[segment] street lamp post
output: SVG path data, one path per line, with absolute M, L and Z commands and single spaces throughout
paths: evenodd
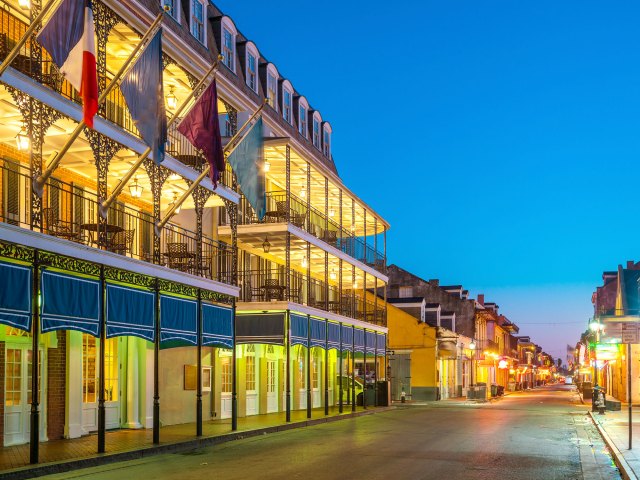
M 469 349 L 471 350 L 471 379 L 470 386 L 474 386 L 474 380 L 475 360 L 475 356 L 476 344 L 474 340 L 473 339 L 469 345 Z
M 596 346 L 600 341 L 600 334 L 604 329 L 604 325 L 600 323 L 596 317 L 589 325 L 590 330 L 595 333 L 596 337 Z M 599 386 L 598 385 L 597 358 L 593 364 L 594 386 L 595 387 Z

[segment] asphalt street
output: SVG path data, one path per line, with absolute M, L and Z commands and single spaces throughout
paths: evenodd
M 47 477 L 51 479 L 71 478 L 112 479 L 179 479 L 244 480 L 248 478 L 273 479 L 365 479 L 369 480 L 472 479 L 616 479 L 620 476 L 578 396 L 570 387 L 543 387 L 530 392 L 513 394 L 496 401 L 482 404 L 444 401 L 420 405 L 403 406 L 388 412 L 242 440 L 191 452 L 162 455 Z

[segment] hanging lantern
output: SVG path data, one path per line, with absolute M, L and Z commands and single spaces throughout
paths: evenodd
M 335 210 L 332 208 L 330 208 L 328 213 L 330 218 L 335 216 Z
M 302 268 L 307 268 L 308 266 L 308 261 L 306 256 L 304 256 L 301 263 Z
M 306 196 L 307 192 L 305 187 L 302 187 L 299 194 L 300 198 L 306 198 Z
M 270 163 L 266 160 L 265 159 L 263 169 L 265 173 L 270 171 Z
M 332 281 L 335 281 L 337 279 L 337 275 L 335 271 L 335 269 L 332 269 L 329 276 Z
M 170 87 L 169 95 L 168 93 L 166 97 L 167 107 L 171 110 L 175 110 L 177 107 L 177 99 L 174 93 L 175 88 L 172 84 Z
M 263 242 L 262 246 L 264 253 L 269 253 L 271 245 L 268 240 L 268 237 L 265 237 L 265 241 Z
M 26 10 L 31 8 L 31 4 L 30 0 L 18 0 L 19 7 L 22 9 Z
M 174 197 L 173 201 L 169 204 L 169 209 L 173 208 L 176 204 L 177 206 L 178 196 L 177 191 L 175 194 L 174 192 Z M 178 205 L 174 212 L 174 214 L 178 214 L 179 213 L 181 209 L 181 205 Z
M 138 183 L 137 178 L 134 178 L 134 183 L 129 186 L 130 193 L 132 197 L 136 198 L 140 198 L 142 194 L 143 190 L 143 187 Z
M 17 150 L 21 151 L 25 151 L 30 149 L 30 138 L 24 126 L 16 136 L 16 142 Z

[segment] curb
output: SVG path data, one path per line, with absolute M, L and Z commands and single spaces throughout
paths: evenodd
M 27 466 L 5 471 L 0 471 L 0 479 L 20 480 L 54 474 L 58 474 L 74 470 L 95 467 L 114 463 L 140 459 L 162 454 L 183 452 L 207 447 L 238 440 L 274 433 L 339 421 L 394 410 L 394 406 L 379 407 L 375 410 L 338 414 L 334 416 L 318 418 L 250 430 L 239 431 L 218 435 L 155 446 L 149 446 L 138 449 L 106 454 L 96 454 L 96 456 L 32 466 Z
M 613 441 L 596 419 L 593 412 L 589 411 L 588 414 L 611 452 L 615 463 L 619 470 L 624 480 L 638 480 L 638 478 L 633 470 L 624 458 L 622 454 Z

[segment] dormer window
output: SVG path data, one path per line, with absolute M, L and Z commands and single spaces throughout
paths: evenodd
M 300 105 L 299 108 L 299 132 L 302 136 L 306 138 L 307 136 L 307 122 L 306 115 L 307 117 L 307 112 L 306 108 L 302 105 Z
M 322 151 L 325 156 L 329 158 L 331 158 L 331 130 L 329 126 L 325 123 L 325 125 L 323 129 L 323 146 Z
M 277 70 L 274 64 L 268 63 L 266 71 L 266 94 L 268 103 L 274 110 L 278 111 L 278 81 L 279 75 Z
M 316 148 L 320 149 L 320 120 L 314 116 L 313 121 L 313 144 Z
M 292 125 L 292 92 L 285 88 L 283 90 L 283 117 L 286 122 Z
M 246 49 L 246 83 L 254 92 L 258 92 L 257 73 L 258 55 L 257 50 L 252 43 L 248 43 Z
M 237 31 L 231 19 L 226 16 L 222 18 L 221 33 L 221 54 L 223 57 L 223 62 L 231 71 L 235 73 L 235 43 Z
M 176 4 L 177 0 L 161 0 L 160 4 L 161 4 L 162 7 L 171 17 L 177 21 L 179 21 L 179 9 L 176 8 Z
M 204 18 L 205 5 L 203 0 L 191 0 L 191 33 L 199 42 L 204 44 L 205 35 Z

